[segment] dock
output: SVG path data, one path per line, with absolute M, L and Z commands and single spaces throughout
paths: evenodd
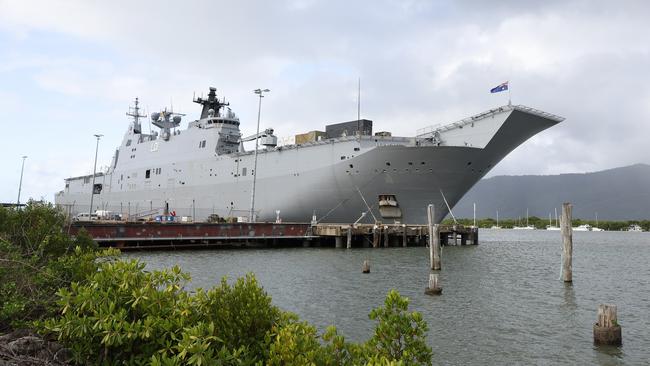
M 164 250 L 210 248 L 267 248 L 300 247 L 369 248 L 392 247 L 427 246 L 428 230 L 427 225 L 385 224 L 327 224 L 295 223 L 208 223 L 204 222 L 186 223 L 103 221 L 73 222 L 70 227 L 70 234 L 75 235 L 83 229 L 102 247 L 114 247 L 125 251 L 132 250 Z M 440 239 L 442 245 L 478 245 L 478 228 L 459 225 L 440 225 Z

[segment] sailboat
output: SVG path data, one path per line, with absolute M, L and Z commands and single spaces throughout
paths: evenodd
M 490 228 L 493 229 L 501 229 L 501 227 L 499 225 L 499 214 L 497 209 L 496 214 L 496 225 L 494 225 Z
M 556 224 L 554 227 L 551 222 L 551 217 L 549 212 L 549 224 L 546 228 L 546 230 L 557 231 L 561 230 L 558 224 L 558 221 L 557 208 L 555 208 L 555 220 Z
M 606 231 L 603 229 L 598 227 L 598 216 L 596 211 L 595 215 L 596 219 L 596 226 L 594 227 L 592 227 L 591 231 L 596 231 L 600 232 L 601 231 Z
M 520 227 L 522 226 L 517 226 L 513 227 L 513 229 L 522 230 L 534 230 L 535 228 L 535 227 L 531 225 L 530 226 L 528 221 L 529 213 L 527 208 L 526 215 L 526 226 Z

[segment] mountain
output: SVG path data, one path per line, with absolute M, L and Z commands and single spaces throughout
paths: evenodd
M 562 202 L 571 202 L 573 206 L 573 218 L 594 219 L 597 212 L 599 220 L 629 220 L 650 218 L 650 165 L 638 164 L 630 166 L 583 174 L 567 174 L 540 176 L 533 175 L 517 176 L 497 176 L 481 180 L 470 190 L 452 210 L 455 216 L 469 218 L 473 216 L 473 203 L 477 203 L 477 218 L 495 217 L 498 209 L 500 218 L 510 218 L 525 217 L 527 208 L 530 216 L 545 218 L 557 208 L 560 216 Z

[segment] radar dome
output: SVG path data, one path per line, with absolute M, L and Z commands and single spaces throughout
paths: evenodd
M 160 115 L 160 113 L 159 112 L 155 112 L 151 114 L 151 118 L 153 121 L 157 121 L 159 119 Z
M 215 113 L 215 110 L 213 109 L 209 109 L 208 111 L 208 115 L 209 117 L 213 117 Z
M 179 124 L 181 121 L 181 116 L 174 116 L 173 118 L 173 122 L 177 124 Z

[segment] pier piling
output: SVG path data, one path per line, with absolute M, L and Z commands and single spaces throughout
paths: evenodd
M 562 278 L 564 282 L 572 282 L 572 205 L 569 203 L 563 203 L 561 223 L 561 231 L 563 243 L 562 262 Z
M 353 248 L 352 247 L 352 234 L 353 228 L 351 224 L 349 227 L 348 225 L 347 236 L 347 249 Z
M 428 213 L 429 240 L 430 254 L 430 265 L 432 270 L 441 270 L 440 245 L 440 228 L 438 224 L 434 224 L 434 206 L 430 204 L 427 211 Z
M 594 324 L 593 329 L 594 344 L 599 345 L 622 345 L 622 331 L 617 322 L 617 309 L 616 305 L 601 304 L 598 308 L 598 321 Z
M 362 267 L 362 273 L 370 273 L 370 267 L 369 262 L 368 260 L 364 260 Z
M 442 287 L 440 287 L 438 278 L 438 274 L 431 273 L 429 277 L 429 282 L 428 286 L 425 290 L 425 294 L 430 295 L 440 295 L 442 291 Z
M 336 236 L 335 239 L 335 247 L 338 248 L 343 248 L 343 237 L 341 236 Z

